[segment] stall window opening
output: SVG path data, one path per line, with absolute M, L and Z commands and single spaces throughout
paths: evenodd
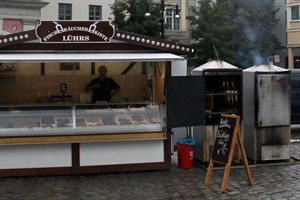
M 58 18 L 60 20 L 72 20 L 72 4 L 65 4 L 59 3 L 58 14 L 59 15 Z
M 89 20 L 102 20 L 102 6 L 93 5 L 89 5 Z

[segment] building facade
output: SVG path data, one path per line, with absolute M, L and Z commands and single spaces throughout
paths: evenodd
M 40 0 L 2 0 L 4 1 L 0 1 L 0 27 L 1 27 L 0 31 L 0 35 L 2 35 L 20 32 L 29 30 L 34 29 L 39 22 L 41 18 L 41 9 L 47 5 L 48 3 L 44 1 Z
M 107 0 L 103 1 L 93 0 L 78 1 L 68 0 L 37 0 L 33 1 L 23 0 L 5 0 L 0 2 L 0 9 L 1 14 L 0 19 L 0 26 L 2 27 L 1 34 L 6 34 L 19 32 L 27 30 L 34 29 L 40 21 L 63 20 L 83 21 L 92 20 L 111 20 L 113 17 L 110 7 L 116 0 Z M 189 33 L 189 24 L 185 16 L 191 15 L 191 8 L 196 6 L 195 0 L 156 0 L 155 3 L 164 5 L 164 10 L 162 14 L 164 18 L 165 28 L 165 34 L 168 39 L 184 43 L 189 44 L 190 40 Z M 174 18 L 174 16 L 178 10 L 179 18 Z
M 165 6 L 165 13 L 164 17 L 166 25 L 166 27 L 165 34 L 168 39 L 177 41 L 181 43 L 188 44 L 192 43 L 191 42 L 190 33 L 190 26 L 188 20 L 187 21 L 186 17 L 194 14 L 192 12 L 192 8 L 193 8 L 197 6 L 197 0 L 168 0 L 164 1 L 160 0 L 157 0 L 157 2 L 162 3 L 164 2 L 165 4 L 170 5 L 178 5 L 180 18 L 175 18 L 176 10 L 174 6 Z
M 99 20 L 108 20 L 113 17 L 111 13 L 110 7 L 116 0 L 103 0 L 105 1 L 93 0 L 76 1 L 72 0 L 45 0 L 50 3 L 41 10 L 41 20 L 71 20 L 76 21 Z
M 287 12 L 286 19 L 286 23 L 287 25 L 286 30 L 288 54 L 288 64 L 289 68 L 300 68 L 300 56 L 299 52 L 300 42 L 300 2 L 297 0 L 287 0 L 286 3 L 286 14 Z
M 274 31 L 276 36 L 280 42 L 283 47 L 287 46 L 286 45 L 286 31 L 285 33 L 286 25 L 286 11 L 285 2 L 282 0 L 276 0 L 275 3 L 275 8 L 277 8 L 279 9 L 275 17 L 279 20 L 277 26 Z M 277 50 L 275 54 L 277 55 L 276 58 L 275 60 L 274 58 L 275 63 L 274 64 L 281 67 L 286 68 L 288 68 L 287 60 L 288 55 L 286 47 L 281 50 Z
M 116 0 L 107 0 L 103 1 L 91 0 L 82 1 L 62 0 L 48 0 L 49 4 L 41 10 L 41 20 L 72 20 L 76 21 L 81 20 L 110 20 L 114 17 L 112 14 L 110 7 Z M 164 5 L 164 9 L 163 14 L 165 26 L 165 36 L 171 40 L 176 40 L 182 43 L 188 44 L 190 40 L 189 37 L 189 29 L 188 22 L 186 16 L 190 15 L 190 8 L 195 6 L 195 0 L 156 0 L 155 3 Z M 180 18 L 176 18 L 173 16 L 177 13 L 176 4 L 179 12 Z

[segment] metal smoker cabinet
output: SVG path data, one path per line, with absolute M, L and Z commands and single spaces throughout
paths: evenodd
M 194 150 L 194 158 L 199 161 L 204 162 L 208 162 L 210 158 L 213 147 L 220 118 L 221 113 L 227 114 L 231 114 L 242 115 L 242 71 L 238 68 L 234 68 L 232 69 L 209 69 L 203 70 L 202 75 L 203 94 L 201 103 L 198 106 L 202 107 L 204 111 L 204 122 L 201 126 L 197 126 L 193 127 L 194 138 L 196 141 L 196 147 Z M 240 153 L 237 145 L 235 149 L 234 159 L 238 158 Z
M 249 68 L 243 71 L 243 136 L 246 154 L 248 158 L 254 161 L 281 160 L 290 159 L 290 153 L 290 97 L 290 71 L 271 65 L 262 65 Z

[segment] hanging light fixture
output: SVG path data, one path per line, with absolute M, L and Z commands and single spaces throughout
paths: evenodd
M 165 28 L 164 25 L 165 21 L 164 23 L 164 13 L 166 5 L 168 7 L 172 7 L 176 6 L 174 17 L 174 18 L 179 19 L 180 17 L 179 11 L 179 7 L 178 5 L 170 4 L 165 4 L 165 1 L 163 0 L 161 0 L 161 3 L 153 3 L 153 5 L 159 5 L 161 8 L 161 20 L 160 18 L 161 24 L 161 38 L 164 38 L 165 37 L 164 32 L 165 32 L 164 29 Z M 147 12 L 143 15 L 146 17 L 150 17 L 151 15 L 151 13 L 149 11 L 149 5 L 147 5 Z

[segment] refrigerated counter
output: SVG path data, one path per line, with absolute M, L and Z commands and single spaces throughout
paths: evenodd
M 58 106 L 60 105 L 39 105 L 35 106 L 27 105 L 20 105 L 16 107 L 2 107 L 0 113 L 0 136 L 10 137 L 17 136 L 30 136 L 53 135 L 103 134 L 112 133 L 141 132 L 152 132 L 163 131 L 163 122 L 160 118 L 161 114 L 160 113 L 159 105 L 146 104 L 124 105 L 120 104 L 100 105 L 74 105 L 69 104 Z
M 40 175 L 73 174 L 105 172 L 166 169 L 170 167 L 169 151 L 170 143 L 170 133 L 166 132 L 164 126 L 164 105 L 147 102 L 142 103 L 114 104 L 64 104 L 14 105 L 0 106 L 0 176 Z

